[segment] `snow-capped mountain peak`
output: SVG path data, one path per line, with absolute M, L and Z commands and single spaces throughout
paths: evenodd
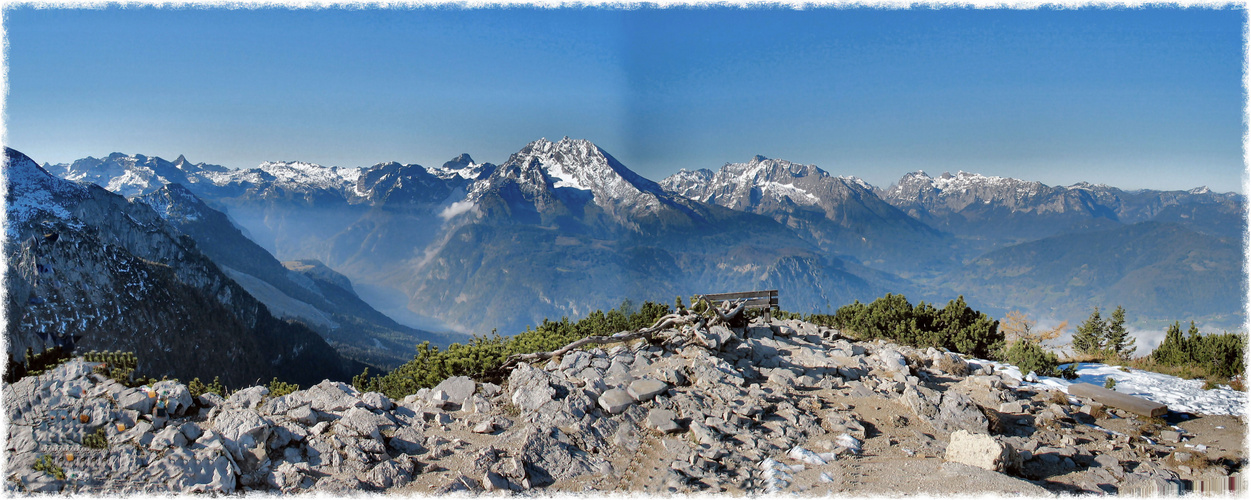
M 544 138 L 529 143 L 491 173 L 490 177 L 475 184 L 470 194 L 470 198 L 479 198 L 508 184 L 514 184 L 528 197 L 552 196 L 572 199 L 584 196 L 572 193 L 561 194 L 562 188 L 590 193 L 594 202 L 618 220 L 624 221 L 632 216 L 657 210 L 661 204 L 660 199 L 668 196 L 659 185 L 635 173 L 590 141 L 565 137 L 555 143 Z

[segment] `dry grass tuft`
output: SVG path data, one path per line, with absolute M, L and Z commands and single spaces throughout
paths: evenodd
M 969 372 L 969 367 L 967 362 L 954 360 L 952 356 L 944 355 L 939 359 L 938 368 L 942 371 L 946 373 L 963 376 L 967 376 Z
M 978 405 L 978 407 L 987 418 L 989 425 L 989 431 L 993 434 L 1002 434 L 1004 431 L 1006 426 L 1004 420 L 999 412 L 993 409 Z
M 1178 461 L 1175 456 L 1170 455 L 1168 461 L 1175 466 L 1187 466 L 1196 472 L 1203 471 L 1215 463 L 1205 453 L 1191 450 L 1184 452 L 1190 455 L 1189 459 L 1182 461 Z
M 1062 391 L 1055 390 L 1050 392 L 1048 400 L 1053 403 L 1061 405 L 1069 405 L 1069 400 L 1068 395 Z

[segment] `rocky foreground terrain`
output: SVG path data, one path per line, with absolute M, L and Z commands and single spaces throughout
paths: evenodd
M 991 367 L 937 350 L 847 340 L 837 331 L 798 321 L 754 321 L 744 328 L 689 326 L 663 330 L 644 339 L 573 350 L 551 360 L 517 364 L 499 385 L 458 377 L 399 401 L 331 381 L 275 398 L 263 387 L 244 388 L 224 399 L 209 393 L 194 399 L 183 384 L 167 380 L 150 387 L 128 388 L 93 371 L 93 364 L 76 358 L 45 374 L 3 386 L 7 433 L 5 479 L 6 492 L 122 493 L 145 492 L 357 492 L 437 493 L 458 491 L 711 493 L 838 492 L 857 494 L 988 492 L 997 494 L 1118 493 L 1177 488 L 1238 471 L 1246 460 L 1244 422 L 1235 416 L 1169 416 L 1170 421 L 1147 419 L 1056 392 L 1038 391 Z

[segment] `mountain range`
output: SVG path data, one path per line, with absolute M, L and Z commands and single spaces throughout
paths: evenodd
M 172 376 L 184 379 L 221 375 L 224 383 L 234 387 L 279 377 L 305 385 L 328 377 L 349 377 L 365 366 L 342 357 L 323 338 L 302 324 L 280 320 L 200 251 L 197 242 L 167 222 L 166 215 L 145 202 L 129 200 L 92 184 L 78 184 L 54 177 L 24 155 L 6 147 L 4 172 L 6 189 L 5 251 L 6 261 L 5 331 L 10 356 L 20 361 L 27 349 L 39 352 L 54 345 L 73 350 L 135 351 L 139 361 L 138 372 L 152 377 Z M 182 217 L 193 218 L 191 212 L 180 211 Z
M 513 334 L 546 318 L 577 317 L 633 299 L 667 300 L 707 292 L 777 287 L 786 310 L 829 313 L 843 304 L 894 292 L 933 302 L 964 295 L 972 306 L 997 315 L 1016 308 L 1040 318 L 1081 320 L 1094 307 L 1124 306 L 1137 321 L 1192 320 L 1235 329 L 1244 321 L 1245 264 L 1239 250 L 1246 227 L 1244 196 L 1199 189 L 1188 191 L 1126 191 L 1103 185 L 1048 186 L 1041 183 L 961 172 L 932 177 L 922 172 L 909 173 L 892 186 L 880 189 L 854 177 L 833 175 L 816 166 L 760 157 L 711 169 L 684 170 L 657 182 L 641 177 L 589 140 L 532 141 L 499 165 L 476 162 L 466 153 L 436 168 L 392 162 L 359 168 L 326 167 L 302 162 L 272 162 L 241 171 L 210 164 L 117 153 L 42 168 L 65 179 L 96 184 L 156 208 L 179 203 L 219 215 L 190 221 L 168 217 L 228 274 L 248 290 L 281 316 L 302 321 L 343 350 L 379 342 L 387 351 L 409 339 L 455 340 L 396 324 L 367 304 L 383 309 L 378 298 L 402 296 L 406 312 L 435 319 L 464 332 Z M 368 321 L 372 334 L 342 329 L 348 316 Z M 355 359 L 382 360 L 358 351 Z M 350 303 L 350 312 L 327 305 Z

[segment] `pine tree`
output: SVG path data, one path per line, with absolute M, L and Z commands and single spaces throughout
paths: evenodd
M 1086 354 L 1098 354 L 1104 347 L 1104 339 L 1105 322 L 1101 317 L 1099 309 L 1096 307 L 1090 317 L 1078 327 L 1073 337 L 1072 344 L 1077 353 Z
M 1118 305 L 1114 311 L 1109 321 L 1105 323 L 1105 337 L 1104 346 L 1115 356 L 1120 359 L 1127 359 L 1134 353 L 1136 339 L 1129 335 L 1124 323 L 1125 323 L 1124 310 L 1122 306 Z

